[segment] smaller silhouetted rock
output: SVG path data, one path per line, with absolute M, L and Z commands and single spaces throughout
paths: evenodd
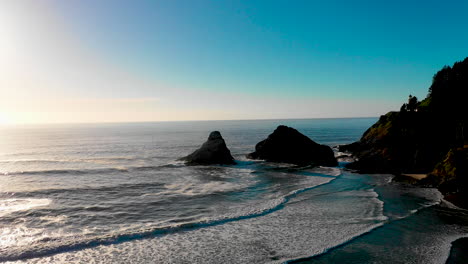
M 268 138 L 258 143 L 255 147 L 255 152 L 248 154 L 247 157 L 251 159 L 262 159 L 267 161 L 289 163 L 299 165 L 307 165 L 311 164 L 315 165 L 336 166 L 337 162 L 332 149 L 328 146 L 319 144 L 299 132 L 295 129 L 287 126 L 280 125 L 273 133 L 268 136 Z
M 340 145 L 338 147 L 338 151 L 343 152 L 351 153 L 356 152 L 362 147 L 360 143 L 361 142 L 355 142 L 350 144 Z
M 210 133 L 207 141 L 197 150 L 191 154 L 180 159 L 186 161 L 187 164 L 191 165 L 202 164 L 200 165 L 217 164 L 236 164 L 219 131 L 214 131 Z

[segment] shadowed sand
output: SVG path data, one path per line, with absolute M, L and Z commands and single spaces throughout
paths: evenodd
M 426 178 L 427 176 L 427 174 L 401 174 L 401 176 L 411 177 L 412 178 L 416 180 L 420 180 Z

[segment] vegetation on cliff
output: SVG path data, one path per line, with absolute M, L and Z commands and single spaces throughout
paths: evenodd
M 426 98 L 420 103 L 416 97 L 410 95 L 407 103 L 402 106 L 399 112 L 390 112 L 383 116 L 371 127 L 367 130 L 359 141 L 339 148 L 343 151 L 349 151 L 358 159 L 347 167 L 364 172 L 412 173 L 426 173 L 430 175 L 424 182 L 425 184 L 435 186 L 446 194 L 462 194 L 468 192 L 467 158 L 468 132 L 468 113 L 465 103 L 468 91 L 468 57 L 464 61 L 456 62 L 452 67 L 446 66 L 434 75 L 432 84 Z
M 450 200 L 458 205 L 468 208 L 468 146 L 456 148 L 450 150 L 442 161 L 438 162 L 433 170 L 433 171 L 429 173 L 427 178 L 423 179 L 421 182 L 422 185 L 427 185 L 437 187 L 441 192 L 445 194 L 447 199 Z

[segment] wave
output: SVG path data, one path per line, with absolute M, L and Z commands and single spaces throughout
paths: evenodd
M 6 199 L 0 200 L 0 217 L 19 211 L 24 211 L 37 207 L 46 206 L 50 204 L 51 203 L 51 199 L 38 199 L 24 198 L 20 198 L 18 199 Z
M 164 185 L 166 190 L 156 193 L 148 193 L 141 196 L 151 196 L 158 195 L 156 196 L 165 195 L 171 195 L 173 194 L 187 196 L 202 196 L 211 194 L 216 193 L 222 193 L 235 191 L 239 191 L 243 190 L 248 187 L 248 184 L 241 184 L 232 182 L 224 181 L 211 181 L 204 183 L 182 183 L 178 182 Z
M 36 159 L 3 159 L 5 160 L 0 160 L 0 164 L 17 163 L 59 163 L 68 162 L 72 162 L 72 160 L 62 160 Z
M 277 167 L 265 167 L 258 169 L 253 170 L 252 174 L 261 174 L 269 171 L 276 172 L 292 174 L 307 176 L 312 176 L 330 178 L 335 178 L 341 175 L 342 173 L 341 169 L 334 167 L 312 166 L 298 167 L 300 166 L 281 166 Z
M 341 248 L 364 236 L 369 234 L 380 228 L 381 228 L 393 222 L 400 221 L 431 207 L 440 204 L 441 200 L 433 202 L 430 202 L 423 204 L 417 209 L 411 210 L 406 215 L 399 217 L 393 217 L 391 218 L 385 215 L 374 220 L 381 220 L 382 222 L 371 226 L 365 230 L 361 233 L 355 236 L 351 236 L 340 241 L 335 245 L 325 249 L 321 252 L 313 254 L 308 256 L 304 255 L 305 256 L 300 256 L 296 258 L 284 261 L 284 263 L 288 264 L 308 262 L 320 256 L 327 254 L 333 250 Z M 383 202 L 379 200 L 381 204 L 380 206 L 383 208 Z
M 10 163 L 19 164 L 27 164 L 31 163 L 48 164 L 72 163 L 83 163 L 106 164 L 111 164 L 116 161 L 127 161 L 144 160 L 148 160 L 149 158 L 126 157 L 105 157 L 101 158 L 87 158 L 65 159 L 6 159 L 0 160 L 0 164 L 12 164 Z
M 170 164 L 167 164 L 155 166 L 146 166 L 124 167 L 98 168 L 96 169 L 77 169 L 47 170 L 43 170 L 21 171 L 2 172 L 0 173 L 7 176 L 14 175 L 40 175 L 45 174 L 49 175 L 70 174 L 76 175 L 93 174 L 106 174 L 127 172 L 138 171 L 148 171 L 155 170 L 163 168 L 173 168 L 182 166 L 181 164 L 174 163 Z
M 49 195 L 79 192 L 79 193 L 83 194 L 87 192 L 113 193 L 119 192 L 121 190 L 135 190 L 153 188 L 159 188 L 163 189 L 164 184 L 159 182 L 143 182 L 139 183 L 132 183 L 122 184 L 107 186 L 102 186 L 90 187 L 88 186 L 84 187 L 70 188 L 42 189 L 30 191 L 20 192 L 22 191 L 11 193 L 7 192 L 3 193 L 0 192 L 0 197 L 3 195 L 7 195 L 9 196 L 13 194 L 20 196 L 36 196 Z
M 135 240 L 157 237 L 180 232 L 221 225 L 232 222 L 255 218 L 267 215 L 280 210 L 293 198 L 300 194 L 332 182 L 335 178 L 328 178 L 330 179 L 319 184 L 291 191 L 287 194 L 279 198 L 271 200 L 261 208 L 252 210 L 239 215 L 227 215 L 216 218 L 209 218 L 198 221 L 191 222 L 162 227 L 155 227 L 133 232 L 110 235 L 98 237 L 84 238 L 77 241 L 76 237 L 71 240 L 52 242 L 52 245 L 44 246 L 44 242 L 38 241 L 38 245 L 26 250 L 23 248 L 17 248 L 0 249 L 0 261 L 14 261 L 33 258 L 40 257 L 89 248 L 93 247 L 117 244 Z
M 351 236 L 343 239 L 336 244 L 336 245 L 323 250 L 323 251 L 317 254 L 315 254 L 311 256 L 300 256 L 297 258 L 285 261 L 284 264 L 302 263 L 306 261 L 310 261 L 319 256 L 326 254 L 335 249 L 341 248 L 342 247 L 361 237 L 362 237 L 374 231 L 379 228 L 383 227 L 386 223 L 382 223 L 376 224 L 363 231 L 361 234 L 355 236 Z
M 60 175 L 65 174 L 78 175 L 101 174 L 126 173 L 131 172 L 138 172 L 151 171 L 168 168 L 176 168 L 185 167 L 184 163 L 176 161 L 176 162 L 153 166 L 141 166 L 119 167 L 98 168 L 88 169 L 67 169 L 45 170 L 17 171 L 8 171 L 0 172 L 0 175 L 8 176 L 25 175 Z M 283 166 L 271 167 L 269 166 L 258 168 L 252 172 L 254 173 L 261 173 L 266 171 L 283 172 L 292 173 L 310 176 L 331 177 L 333 178 L 339 176 L 341 172 L 340 168 L 307 166 L 303 167 L 295 166 Z M 233 166 L 233 168 L 248 169 L 252 169 L 251 165 L 258 165 L 255 163 L 247 163 L 240 166 Z
M 49 159 L 45 158 L 8 158 L 0 159 L 0 163 L 12 163 L 21 162 L 42 163 L 40 162 L 49 163 L 73 162 L 95 162 L 99 163 L 102 161 L 124 161 L 145 160 L 149 160 L 170 158 L 166 156 L 158 156 L 152 155 L 154 156 L 107 156 L 84 158 L 86 157 L 78 158 L 57 159 L 53 158 Z M 23 153 L 17 155 L 19 156 L 44 154 L 42 153 L 37 153 L 33 152 L 31 153 Z M 14 154 L 9 156 L 15 156 Z

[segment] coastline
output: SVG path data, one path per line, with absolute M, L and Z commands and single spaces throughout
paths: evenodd
M 410 184 L 416 184 L 427 177 L 427 174 L 394 174 L 395 176 L 392 180 L 396 182 L 402 182 Z
M 401 174 L 401 176 L 409 177 L 414 179 L 416 180 L 420 180 L 425 178 L 429 175 L 425 174 Z

